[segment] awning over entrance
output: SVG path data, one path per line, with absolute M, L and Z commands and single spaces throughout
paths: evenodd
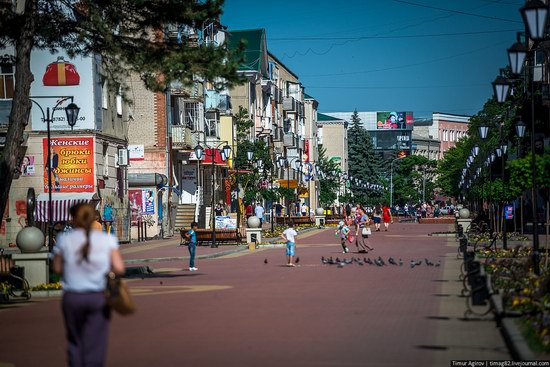
M 289 189 L 297 188 L 298 184 L 297 186 L 298 181 L 296 180 L 292 180 L 278 179 L 277 181 L 282 188 L 291 188 Z
M 100 201 L 95 192 L 85 192 L 83 193 L 52 193 L 52 216 L 53 222 L 66 221 L 71 219 L 69 211 L 71 207 L 79 203 L 87 203 L 91 201 Z M 36 202 L 35 213 L 35 220 L 38 222 L 47 222 L 49 218 L 48 214 L 49 200 L 49 193 L 43 193 L 38 195 Z

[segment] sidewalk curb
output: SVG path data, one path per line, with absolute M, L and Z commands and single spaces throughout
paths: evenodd
M 156 258 L 136 259 L 132 259 L 124 260 L 124 263 L 127 264 L 144 263 L 151 262 L 177 261 L 182 260 L 188 260 L 190 256 L 183 256 L 179 257 L 168 257 Z M 196 259 L 209 259 L 216 258 L 241 252 L 248 251 L 248 247 L 243 246 L 243 247 L 231 250 L 223 251 L 216 253 L 200 255 L 196 255 Z

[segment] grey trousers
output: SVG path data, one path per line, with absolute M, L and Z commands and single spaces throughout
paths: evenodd
M 65 292 L 62 301 L 62 308 L 65 322 L 67 341 L 68 339 L 68 365 L 71 367 L 100 367 L 105 366 L 110 314 L 110 309 L 106 304 L 105 297 L 103 292 L 91 292 L 87 293 Z

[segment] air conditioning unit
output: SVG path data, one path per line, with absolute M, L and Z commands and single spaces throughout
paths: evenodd
M 117 164 L 120 166 L 127 166 L 128 164 L 129 158 L 129 154 L 127 149 L 119 149 L 118 152 L 118 157 Z

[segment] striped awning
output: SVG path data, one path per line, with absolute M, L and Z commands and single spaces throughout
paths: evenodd
M 69 211 L 71 207 L 79 203 L 86 203 L 92 201 L 99 201 L 98 196 L 93 192 L 87 192 L 83 193 L 52 193 L 52 216 L 53 222 L 67 221 L 71 219 Z M 38 195 L 35 208 L 35 221 L 40 222 L 48 222 L 49 216 L 48 217 L 49 209 L 49 193 L 43 193 Z

